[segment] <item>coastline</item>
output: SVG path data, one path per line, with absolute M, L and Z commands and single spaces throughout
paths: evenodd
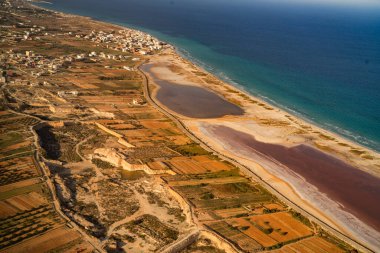
M 289 113 L 249 93 L 219 79 L 211 73 L 187 59 L 178 54 L 176 47 L 167 54 L 172 55 L 179 61 L 183 63 L 183 67 L 187 65 L 189 69 L 193 68 L 203 73 L 212 83 L 210 84 L 202 80 L 198 83 L 194 82 L 186 82 L 187 85 L 192 85 L 206 88 L 224 98 L 228 101 L 235 103 L 245 109 L 248 114 L 262 114 L 252 109 L 252 105 L 268 114 L 278 114 L 285 117 L 285 120 L 289 119 L 288 123 L 294 124 L 303 130 L 322 136 L 315 136 L 315 139 L 325 144 L 329 142 L 337 142 L 342 145 L 332 147 L 320 145 L 316 147 L 321 150 L 349 163 L 360 169 L 380 178 L 380 154 L 376 151 L 355 142 L 337 134 L 324 129 L 317 125 Z M 258 140 L 270 143 L 277 143 L 282 142 L 283 145 L 290 146 L 300 143 L 304 143 L 306 138 L 302 140 L 298 139 L 284 141 L 283 138 L 275 138 L 268 136 L 261 137 L 258 133 Z M 173 112 L 176 116 L 187 120 L 196 118 L 192 118 Z M 267 124 L 263 123 L 263 129 L 271 126 L 271 121 Z M 372 158 L 364 159 L 360 156 L 372 155 Z M 345 154 L 339 154 L 339 151 L 343 153 L 347 151 L 351 153 Z M 308 145 L 315 147 L 316 145 L 310 142 Z M 158 92 L 154 91 L 153 95 L 156 96 Z M 351 152 L 347 148 L 353 148 Z M 301 135 L 306 133 L 295 133 Z M 273 124 L 278 123 L 273 121 Z M 280 124 L 278 127 L 282 127 Z
M 364 145 L 364 144 L 350 138 L 354 138 L 354 133 L 347 130 L 334 125 L 328 124 L 323 125 L 314 120 L 309 118 L 305 115 L 292 109 L 282 105 L 265 96 L 258 94 L 254 94 L 242 85 L 235 82 L 228 77 L 221 75 L 217 73 L 213 73 L 212 70 L 208 70 L 206 64 L 192 58 L 181 52 L 180 48 L 174 47 L 176 53 L 188 61 L 195 65 L 203 71 L 212 75 L 216 78 L 227 84 L 231 85 L 231 87 L 235 88 L 241 92 L 244 93 L 261 102 L 269 105 L 291 115 L 292 116 L 308 124 L 312 125 L 316 127 L 322 131 L 325 131 L 334 136 L 346 142 L 361 148 L 376 153 L 380 153 L 372 147 Z M 348 132 L 347 136 L 337 133 L 342 132 Z M 361 139 L 366 137 L 360 136 Z
M 93 15 L 82 11 L 74 11 L 62 9 L 62 12 L 68 11 L 66 14 L 72 15 L 87 16 L 98 22 L 105 22 L 120 27 L 126 27 L 130 29 L 141 31 L 148 34 L 154 34 L 155 37 L 174 45 L 181 45 L 174 48 L 177 54 L 196 65 L 205 71 L 210 73 L 224 82 L 230 84 L 239 90 L 252 96 L 265 103 L 282 110 L 308 123 L 333 134 L 344 140 L 364 149 L 379 153 L 377 142 L 372 142 L 370 138 L 362 134 L 356 134 L 355 129 L 350 129 L 343 126 L 345 125 L 331 123 L 327 121 L 322 121 L 318 119 L 320 117 L 313 117 L 314 114 L 302 110 L 298 110 L 301 106 L 293 107 L 286 103 L 281 103 L 271 99 L 271 96 L 263 93 L 258 90 L 246 87 L 233 80 L 239 80 L 224 69 L 225 73 L 219 72 L 217 67 L 213 64 L 208 64 L 206 60 L 203 60 L 197 56 L 197 58 L 190 53 L 186 47 L 181 47 L 182 43 L 182 40 L 173 40 L 171 36 L 167 36 L 159 31 L 146 28 L 138 24 L 134 24 L 127 21 L 118 21 L 118 19 L 109 19 L 104 16 Z M 55 11 L 54 6 L 36 6 L 41 8 L 45 8 L 49 10 Z M 60 13 L 60 6 L 56 9 Z M 202 51 L 205 49 L 201 48 L 199 49 Z M 70 13 L 77 13 L 75 14 L 68 14 Z M 171 43 L 172 40 L 174 44 Z M 196 46 L 201 46 L 197 44 Z
M 376 160 L 378 161 L 378 165 L 376 169 L 379 172 L 376 176 L 380 177 L 380 153 L 376 150 L 370 147 L 364 145 L 337 133 L 333 130 L 328 128 L 326 125 L 320 125 L 316 122 L 306 116 L 291 109 L 283 106 L 264 96 L 258 95 L 254 95 L 243 86 L 236 83 L 227 77 L 225 78 L 207 69 L 206 64 L 194 58 L 188 52 L 189 56 L 183 53 L 181 49 L 169 43 L 169 41 L 161 40 L 171 46 L 175 53 L 184 60 L 201 71 L 222 83 L 232 89 L 252 98 L 260 103 L 264 104 L 288 114 L 299 121 L 308 125 L 311 125 L 318 130 L 328 134 L 334 138 L 341 140 L 346 143 L 348 143 L 356 148 L 362 149 L 372 154 L 376 154 Z M 93 20 L 93 21 L 124 29 L 126 28 L 132 30 L 138 31 L 146 34 L 150 34 L 149 32 L 142 30 L 138 27 L 131 25 L 117 22 L 107 21 L 103 21 L 99 19 L 95 19 L 89 16 L 78 14 L 73 14 L 60 11 L 46 7 L 39 6 L 33 3 L 44 3 L 44 1 L 33 1 L 29 2 L 36 8 L 38 8 L 59 13 L 63 15 L 71 16 L 75 17 L 76 16 Z M 152 35 L 150 36 L 157 38 L 156 36 Z M 50 1 L 46 3 L 52 4 Z M 332 127 L 340 129 L 334 126 Z M 371 173 L 373 172 L 369 171 L 367 172 Z
M 340 136 L 336 135 L 325 130 L 321 129 L 317 126 L 312 126 L 312 130 L 317 129 L 319 130 L 316 130 L 331 137 L 341 143 L 344 143 L 353 147 L 356 149 L 364 150 L 370 154 L 376 155 L 375 159 L 379 161 L 379 157 L 377 153 L 350 141 L 351 140 L 346 140 Z M 240 97 L 236 98 L 237 94 L 243 94 L 249 97 L 255 101 L 260 104 L 264 104 L 262 107 L 266 110 L 273 111 L 273 110 L 278 112 L 287 113 L 278 108 L 274 108 L 266 102 L 249 94 L 245 94 L 244 92 L 240 91 L 234 91 L 232 96 L 226 99 L 232 100 L 235 99 L 234 102 L 237 103 L 246 103 L 242 97 L 243 101 L 236 100 Z M 261 136 L 261 141 L 266 141 L 269 143 L 275 143 L 279 142 L 282 138 L 265 138 L 265 136 Z M 344 160 L 355 163 L 356 166 L 360 166 L 362 164 L 356 160 L 352 161 L 352 157 L 348 157 L 340 156 L 341 160 L 343 158 Z M 214 90 L 212 87 L 207 87 L 214 92 L 215 92 L 223 97 L 226 97 L 227 92 L 222 92 L 213 86 Z M 306 122 L 302 119 L 300 119 L 294 116 L 290 116 L 291 118 L 296 120 L 299 124 L 308 126 L 311 123 Z M 208 76 L 212 76 L 203 69 L 191 62 L 187 62 L 186 64 L 190 64 L 204 73 Z M 292 141 L 288 143 L 282 143 L 282 144 L 290 146 L 296 143 L 301 143 L 303 140 L 297 139 L 292 139 Z M 223 87 L 227 87 L 233 90 L 238 90 L 238 88 L 230 84 L 225 83 L 219 80 L 217 81 L 223 83 Z M 176 117 L 180 118 L 182 120 L 187 124 L 191 119 L 182 116 L 174 113 Z M 371 170 L 366 167 L 365 171 L 369 172 L 379 177 L 379 172 Z M 193 133 L 197 134 L 197 126 L 193 126 Z M 116 27 L 125 28 L 125 27 L 117 25 L 113 25 Z M 155 97 L 156 92 L 155 90 L 152 97 Z M 76 16 L 71 14 L 63 14 L 65 15 Z M 184 62 L 189 61 L 184 59 L 183 59 Z M 270 110 L 264 107 L 271 108 Z M 217 122 L 217 119 L 213 120 Z M 97 21 L 103 23 L 105 22 Z M 42 7 L 37 6 L 38 8 Z
M 340 204 L 333 201 L 326 197 L 321 200 L 326 201 L 323 208 L 312 201 L 307 194 L 312 194 L 319 191 L 315 186 L 308 184 L 310 191 L 302 191 L 302 189 L 296 188 L 287 180 L 280 178 L 261 166 L 257 161 L 253 161 L 246 157 L 240 156 L 230 151 L 232 147 L 225 148 L 218 139 L 213 136 L 199 125 L 206 124 L 224 124 L 229 121 L 239 121 L 232 116 L 226 116 L 221 119 L 196 119 L 187 117 L 175 112 L 172 108 L 168 108 L 161 102 L 157 98 L 157 92 L 159 89 L 159 85 L 155 84 L 153 88 L 152 95 L 159 106 L 165 108 L 185 125 L 189 130 L 192 133 L 213 149 L 226 156 L 243 163 L 246 166 L 255 168 L 252 172 L 257 175 L 272 186 L 279 192 L 285 192 L 290 195 L 291 202 L 296 203 L 297 206 L 301 206 L 314 216 L 342 232 L 356 238 L 362 238 L 361 232 L 373 238 L 369 240 L 376 244 L 376 235 L 372 237 L 373 233 L 377 233 L 371 228 L 352 215 L 344 210 L 338 214 L 334 213 L 334 209 L 340 208 Z M 263 137 L 259 140 L 269 143 L 280 143 L 286 147 L 291 147 L 296 145 L 296 143 L 303 143 L 302 139 L 292 143 L 286 143 L 280 138 L 275 139 L 271 138 L 267 138 Z M 197 69 L 199 69 L 196 65 L 184 59 L 181 59 L 184 65 L 188 64 Z M 177 78 L 168 78 L 168 72 L 166 71 L 161 75 L 170 80 Z M 177 81 L 179 85 L 183 85 L 183 79 L 178 77 Z M 328 209 L 329 214 L 322 213 L 320 210 L 324 210 Z M 159 69 L 154 74 L 154 76 L 159 76 Z M 174 52 L 172 57 L 180 59 Z M 356 226 L 346 226 L 350 222 Z M 358 227 L 362 228 L 359 232 L 355 230 Z M 249 131 L 245 128 L 245 132 L 249 134 Z M 186 86 L 192 82 L 187 81 Z M 153 83 L 152 76 L 149 77 Z M 271 128 L 270 126 L 266 126 L 265 128 Z M 272 135 L 274 131 L 269 131 Z M 192 84 L 201 86 L 200 84 Z M 339 217 L 340 221 L 336 221 Z M 341 138 L 339 142 L 343 141 Z M 313 129 L 318 127 L 314 126 Z M 206 88 L 209 88 L 206 84 Z M 302 124 L 308 124 L 306 122 Z M 240 128 L 236 126 L 234 128 Z

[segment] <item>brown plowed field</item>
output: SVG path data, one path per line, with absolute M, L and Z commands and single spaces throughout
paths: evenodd
M 22 242 L 13 247 L 7 248 L 1 251 L 0 252 L 14 253 L 35 252 L 45 252 L 59 247 L 76 239 L 80 238 L 79 233 L 73 230 L 70 230 L 63 226 L 63 227 L 48 231 L 48 232 L 40 236 Z
M 269 233 L 268 236 L 279 242 L 286 242 L 291 240 L 308 236 L 312 235 L 311 229 L 294 218 L 288 213 L 280 212 L 278 213 L 266 214 L 254 216 L 250 217 L 250 222 L 256 224 L 256 225 L 265 229 L 273 229 L 273 232 Z
M 341 253 L 345 252 L 345 251 L 325 240 L 319 237 L 312 237 L 285 246 L 280 249 L 269 252 L 278 253 L 330 253 Z
M 171 186 L 180 186 L 191 185 L 210 184 L 223 184 L 234 183 L 245 182 L 249 181 L 245 178 L 243 177 L 224 177 L 222 178 L 214 178 L 197 180 L 193 180 L 175 181 L 170 181 L 168 184 Z
M 241 232 L 253 239 L 265 247 L 269 247 L 277 244 L 278 242 L 264 233 L 260 230 L 254 226 L 248 221 L 243 218 L 235 218 L 237 219 L 232 219 L 227 221 L 227 223 L 233 226 L 238 228 Z
M 30 179 L 14 183 L 2 186 L 0 186 L 0 193 L 5 192 L 19 188 L 20 188 L 32 185 L 39 183 L 40 183 L 40 179 L 36 178 L 31 178 L 33 179 Z
M 231 241 L 238 246 L 238 247 L 247 252 L 255 252 L 262 248 L 261 245 L 251 238 L 242 233 L 238 230 L 232 227 L 227 223 L 223 221 L 219 221 L 221 222 L 213 222 L 207 223 L 207 226 L 213 230 L 220 235 L 226 238 Z
M 171 166 L 174 171 L 179 174 L 199 174 L 216 172 L 221 171 L 229 170 L 232 168 L 227 165 L 219 161 L 211 159 L 206 156 L 195 156 L 190 158 L 188 157 L 177 157 L 172 159 L 168 162 Z
M 29 210 L 33 208 L 38 207 L 42 205 L 47 203 L 45 199 L 39 194 L 35 192 L 31 192 L 31 193 L 24 194 L 13 197 L 10 198 L 3 201 L 0 201 L 0 218 L 4 218 L 8 216 L 14 215 L 19 212 L 22 211 Z

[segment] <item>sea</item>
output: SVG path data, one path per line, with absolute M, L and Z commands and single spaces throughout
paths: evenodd
M 380 152 L 380 1 L 375 0 L 179 0 L 52 0 L 48 3 L 37 3 L 42 7 L 73 14 L 88 16 L 94 19 L 138 29 L 149 33 L 175 46 L 180 54 L 224 80 L 266 101 L 308 121 L 376 151 Z

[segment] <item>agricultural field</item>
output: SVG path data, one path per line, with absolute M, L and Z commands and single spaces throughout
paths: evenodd
M 12 217 L 20 213 L 33 209 L 37 209 L 42 206 L 46 205 L 46 200 L 42 195 L 38 193 L 33 191 L 25 194 L 22 194 L 18 195 L 8 198 L 5 200 L 0 201 L 0 218 Z
M 28 204 L 18 199 L 18 205 L 25 209 L 25 210 L 17 212 L 16 214 L 2 218 L 0 222 L 1 226 L 0 248 L 5 248 L 9 246 L 25 240 L 34 236 L 42 234 L 45 232 L 58 227 L 62 225 L 63 221 L 46 203 L 38 206 L 29 208 Z M 16 202 L 16 200 L 14 199 L 10 201 Z M 12 206 L 17 205 L 14 202 Z
M 112 104 L 116 106 L 121 106 L 129 104 L 127 103 L 132 103 L 133 98 L 136 98 L 132 95 L 118 96 L 107 95 L 109 96 L 103 95 L 104 96 L 100 95 L 96 96 L 81 96 L 80 98 L 84 100 L 88 103 L 94 106 L 101 104 Z
M 218 160 L 211 158 L 208 156 L 202 155 L 204 156 L 197 156 L 185 157 L 183 156 L 173 158 L 165 163 L 172 169 L 172 170 L 178 174 L 200 174 L 218 172 L 223 171 L 227 171 L 232 169 L 232 167 Z
M 20 116 L 12 113 L 0 115 L 0 161 L 4 160 L 8 158 L 13 158 L 32 154 L 34 148 L 32 144 L 33 139 L 32 135 L 27 127 L 28 126 L 36 124 L 39 121 L 33 118 Z
M 213 210 L 229 208 L 240 207 L 243 205 L 264 203 L 272 201 L 272 196 L 258 188 L 254 184 L 243 182 L 241 178 L 236 178 L 232 180 L 238 181 L 233 183 L 221 183 L 217 184 L 207 183 L 201 183 L 197 185 L 193 185 L 193 184 L 174 187 L 173 188 L 184 196 L 192 196 L 188 199 L 197 209 L 208 209 Z
M 247 205 L 243 205 L 243 207 L 235 208 L 230 208 L 226 209 L 216 210 L 213 212 L 217 217 L 221 219 L 234 218 L 245 217 L 253 215 L 257 215 L 261 214 L 278 212 L 287 210 L 288 209 L 284 207 L 284 205 L 277 203 L 260 203 L 262 204 L 252 205 L 253 204 Z
M 209 221 L 204 224 L 209 227 L 217 233 L 232 240 L 239 247 L 244 250 L 243 243 L 249 238 L 254 242 L 256 243 L 256 249 L 273 249 L 278 248 L 285 244 L 301 240 L 309 237 L 313 235 L 311 229 L 307 227 L 287 213 L 280 212 L 271 214 L 257 215 L 247 217 L 227 219 L 220 221 Z M 238 238 L 242 238 L 243 242 L 239 243 Z
M 6 251 L 0 251 L 0 252 L 15 253 L 20 253 L 28 251 L 31 252 L 47 252 L 51 251 L 60 252 L 65 252 L 69 250 L 73 250 L 75 252 L 92 252 L 92 247 L 88 243 L 81 245 L 82 241 L 80 234 L 78 232 L 68 228 L 64 226 L 62 226 L 53 229 L 47 233 L 43 234 L 37 237 L 32 238 L 27 241 L 22 242 L 15 247 L 7 249 Z
M 23 156 L 25 157 L 16 158 L 3 161 L 0 162 L 0 186 L 6 185 L 33 178 L 38 176 L 39 174 L 35 167 L 33 158 L 29 156 Z
M 340 253 L 346 252 L 346 251 L 327 241 L 319 237 L 311 237 L 306 239 L 305 239 L 292 244 L 287 245 L 277 250 L 271 251 L 269 252 L 278 253 L 298 253 L 319 252 Z
M 256 252 L 262 250 L 262 246 L 257 242 L 251 238 L 242 233 L 236 228 L 223 221 L 220 221 L 216 222 L 211 222 L 206 224 L 206 226 L 217 233 L 225 238 L 230 241 L 245 252 Z
M 309 236 L 313 234 L 310 228 L 305 225 L 299 221 L 293 218 L 291 214 L 283 212 L 276 212 L 278 213 L 258 215 L 250 217 L 249 222 L 253 224 L 262 231 L 272 238 L 278 242 L 282 243 Z
M 196 180 L 196 179 L 191 180 L 191 179 L 174 181 L 170 181 L 167 183 L 171 186 L 187 186 L 194 185 L 213 184 L 222 184 L 239 183 L 248 182 L 248 180 L 246 178 L 242 177 L 227 177 L 223 178 L 208 178 L 200 179 Z
M 0 120 L 1 132 L 3 132 L 3 129 L 12 130 L 24 130 L 25 126 L 32 126 L 38 123 L 39 121 L 40 120 L 31 117 L 27 117 L 12 113 L 7 113 L 9 114 L 4 114 L 0 116 Z M 13 137 L 15 137 L 14 134 Z
M 143 147 L 137 147 L 133 149 L 126 150 L 122 153 L 127 156 L 129 161 L 137 160 L 141 161 L 145 163 L 157 160 L 157 159 L 162 160 L 168 159 L 169 158 L 178 156 L 178 153 L 177 153 L 171 149 L 165 146 L 147 146 Z
M 225 221 L 232 226 L 238 228 L 241 232 L 250 237 L 262 245 L 263 247 L 268 248 L 272 247 L 280 243 L 288 242 L 296 239 L 300 239 L 304 237 L 312 235 L 311 230 L 306 227 L 301 223 L 294 220 L 291 216 L 287 216 L 288 219 L 281 220 L 281 223 L 277 222 L 276 218 L 276 214 L 272 214 L 268 215 L 261 215 L 244 218 L 236 218 Z M 292 224 L 295 227 L 291 227 Z M 286 213 L 283 214 L 287 215 Z
M 66 78 L 66 82 L 68 82 L 74 85 L 79 89 L 89 90 L 96 89 L 124 89 L 133 90 L 137 89 L 141 86 L 142 80 L 140 76 L 136 72 L 132 71 L 127 71 L 119 69 L 107 69 L 102 66 L 92 66 L 90 67 L 83 64 L 76 64 L 77 69 L 70 71 L 74 74 Z
M 255 252 L 265 250 L 280 248 L 284 245 L 293 245 L 294 242 L 302 241 L 309 238 L 314 235 L 310 222 L 293 212 L 289 212 L 289 209 L 258 184 L 252 182 L 246 178 L 240 175 L 238 171 L 232 169 L 212 172 L 205 172 L 197 174 L 188 174 L 184 173 L 170 176 L 164 176 L 163 178 L 168 185 L 185 197 L 185 196 L 193 207 L 197 219 L 210 229 L 227 239 L 237 247 L 245 252 Z M 187 161 L 191 159 L 202 162 L 206 165 L 211 159 L 204 156 L 194 156 L 188 158 Z M 190 168 L 183 165 L 182 168 Z M 323 243 L 325 241 L 318 237 Z M 302 221 L 306 221 L 305 225 Z
M 206 155 L 210 155 L 210 153 L 204 149 L 199 145 L 195 143 L 189 143 L 191 144 L 176 146 L 172 148 L 177 151 L 179 153 L 184 156 L 189 156 Z

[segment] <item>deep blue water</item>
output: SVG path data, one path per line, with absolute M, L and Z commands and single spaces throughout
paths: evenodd
M 148 32 L 176 46 L 182 54 L 201 65 L 213 73 L 270 102 L 321 126 L 380 152 L 380 3 L 375 0 L 352 1 L 324 0 L 172 0 L 53 0 L 51 4 L 42 4 L 46 7 L 70 13 L 89 16 L 96 19 L 137 28 Z

